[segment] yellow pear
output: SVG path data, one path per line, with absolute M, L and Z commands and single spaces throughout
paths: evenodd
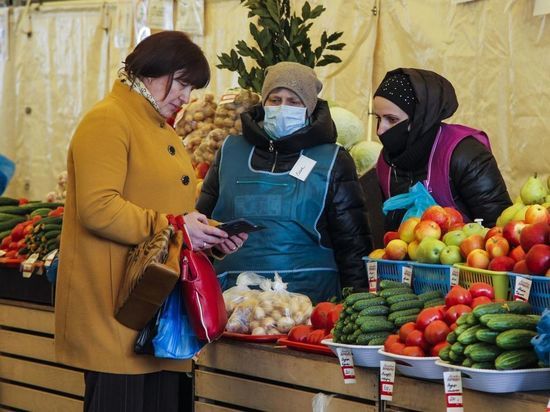
M 527 181 L 523 185 L 520 191 L 520 195 L 523 203 L 527 205 L 544 203 L 545 197 L 548 193 L 543 181 L 537 177 L 537 173 L 533 174 L 535 175 L 529 177 Z
M 504 227 L 509 221 L 514 220 L 515 220 L 514 217 L 518 211 L 519 211 L 526 206 L 523 203 L 519 202 L 515 203 L 504 210 L 503 211 L 497 220 L 496 225 L 500 227 Z
M 517 221 L 521 221 L 525 220 L 525 216 L 526 212 L 530 205 L 525 205 L 518 210 L 512 219 L 512 220 Z

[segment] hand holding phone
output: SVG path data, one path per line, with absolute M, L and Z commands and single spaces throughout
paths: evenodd
M 248 233 L 265 229 L 265 227 L 261 225 L 257 225 L 243 218 L 239 218 L 221 224 L 216 227 L 226 232 L 230 236 L 232 236 L 241 233 Z

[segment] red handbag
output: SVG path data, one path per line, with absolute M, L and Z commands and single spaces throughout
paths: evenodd
M 191 325 L 198 339 L 202 341 L 211 342 L 220 337 L 224 331 L 227 321 L 227 316 L 222 291 L 213 266 L 208 257 L 201 251 L 192 251 L 191 242 L 182 216 L 173 217 L 169 216 L 170 222 L 183 233 L 183 245 L 180 263 L 181 268 L 182 290 L 185 305 Z

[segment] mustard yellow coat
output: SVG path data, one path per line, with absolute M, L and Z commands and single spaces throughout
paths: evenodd
M 163 369 L 190 370 L 190 361 L 167 361 L 132 353 L 137 333 L 117 322 L 114 317 L 116 300 L 125 271 L 125 263 L 129 248 L 149 238 L 167 224 L 165 213 L 180 214 L 193 210 L 196 181 L 190 160 L 179 137 L 143 96 L 132 91 L 123 83 L 116 81 L 110 94 L 87 113 L 76 130 L 70 145 L 67 162 L 68 186 L 61 242 L 55 313 L 56 317 L 55 340 L 56 355 L 59 362 L 88 370 L 111 373 L 138 374 L 158 371 Z

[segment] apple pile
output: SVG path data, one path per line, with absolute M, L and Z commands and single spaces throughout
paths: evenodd
M 474 283 L 467 289 L 457 285 L 452 288 L 445 297 L 445 305 L 425 308 L 418 315 L 415 322 L 408 322 L 401 326 L 397 334 L 389 335 L 384 344 L 384 351 L 400 355 L 417 357 L 438 356 L 442 349 L 450 345 L 446 340 L 449 333 L 457 328 L 456 320 L 463 314 L 471 312 L 476 306 L 492 302 L 494 298 L 494 290 L 491 285 L 481 282 Z
M 320 345 L 322 340 L 332 338 L 331 331 L 338 319 L 343 308 L 343 304 L 336 304 L 329 302 L 321 302 L 315 306 L 310 316 L 311 325 L 300 325 L 292 327 L 288 334 L 288 340 L 304 343 Z

